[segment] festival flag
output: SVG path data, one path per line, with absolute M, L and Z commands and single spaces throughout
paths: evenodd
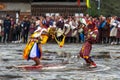
M 77 0 L 78 5 L 80 8 L 80 0 Z
M 91 8 L 90 4 L 90 0 L 86 0 L 86 2 L 87 8 Z

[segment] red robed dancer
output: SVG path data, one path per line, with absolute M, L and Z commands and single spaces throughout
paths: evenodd
M 98 30 L 94 23 L 90 21 L 87 26 L 83 25 L 80 27 L 78 28 L 82 28 L 84 32 L 85 37 L 85 41 L 81 49 L 79 55 L 80 53 L 80 57 L 81 57 L 85 60 L 87 65 L 90 67 L 97 67 L 95 62 L 91 59 L 90 54 L 92 48 L 92 44 L 97 42 L 98 36 Z

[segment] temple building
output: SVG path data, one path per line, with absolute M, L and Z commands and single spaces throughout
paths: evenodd
M 87 0 L 80 0 L 80 6 L 78 6 L 78 0 L 0 0 L 0 18 L 2 18 L 6 16 L 8 14 L 17 19 L 20 19 L 24 17 L 22 16 L 37 16 L 49 14 L 53 15 L 54 14 L 69 15 L 74 15 L 76 13 L 84 13 L 84 12 L 86 9 L 86 3 L 85 1 Z
M 78 1 L 76 0 L 58 0 L 60 1 L 56 0 L 39 0 L 41 1 L 37 0 L 33 0 L 31 4 L 31 11 L 32 13 L 31 14 L 36 16 L 40 15 L 44 15 L 46 13 L 50 13 L 54 14 L 57 13 L 65 15 L 74 15 L 76 13 L 83 13 L 86 9 L 86 7 L 85 0 L 80 0 L 81 2 L 80 1 L 80 6 L 78 6 Z

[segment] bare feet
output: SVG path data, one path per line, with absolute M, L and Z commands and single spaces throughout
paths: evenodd
M 40 65 L 40 61 L 39 58 L 35 58 L 33 59 L 35 63 L 33 66 L 37 66 Z

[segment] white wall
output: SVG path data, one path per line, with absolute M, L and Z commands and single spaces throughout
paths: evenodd
M 3 3 L 5 6 L 5 8 L 1 10 L 20 10 L 20 12 L 31 12 L 31 5 L 28 3 Z

